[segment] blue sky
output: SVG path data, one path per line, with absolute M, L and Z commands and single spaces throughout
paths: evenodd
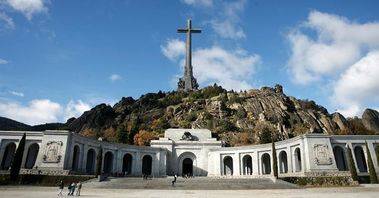
M 31 124 L 50 122 L 64 122 L 68 117 L 80 115 L 84 111 L 102 102 L 113 104 L 125 96 L 137 98 L 142 94 L 162 90 L 167 91 L 176 89 L 176 80 L 181 74 L 184 55 L 184 36 L 176 33 L 176 28 L 185 27 L 187 18 L 192 18 L 194 27 L 202 28 L 204 33 L 193 35 L 194 71 L 201 87 L 215 83 L 234 90 L 255 88 L 282 84 L 286 94 L 304 99 L 312 99 L 324 106 L 332 113 L 337 110 L 347 116 L 360 115 L 366 107 L 379 109 L 379 81 L 375 76 L 379 71 L 379 1 L 310 1 L 184 0 L 158 1 L 153 0 L 123 1 L 67 0 L 63 1 L 49 0 L 0 0 L 0 115 Z

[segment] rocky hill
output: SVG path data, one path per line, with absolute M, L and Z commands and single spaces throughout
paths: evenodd
M 139 138 L 149 139 L 162 135 L 166 128 L 208 128 L 218 137 L 230 145 L 237 145 L 270 142 L 272 133 L 275 139 L 280 140 L 306 133 L 345 134 L 368 134 L 379 133 L 378 128 L 370 127 L 378 124 L 379 120 L 376 113 L 367 113 L 369 118 L 373 118 L 368 124 L 357 118 L 346 119 L 339 113 L 329 114 L 327 110 L 313 101 L 301 100 L 284 94 L 282 86 L 277 85 L 273 88 L 265 87 L 242 92 L 226 91 L 222 87 L 215 85 L 193 92 L 187 93 L 183 92 L 155 93 L 150 93 L 142 96 L 136 100 L 130 97 L 125 97 L 112 107 L 102 104 L 95 107 L 78 118 L 68 120 L 67 125 L 70 129 L 88 136 L 104 137 L 111 141 L 139 144 Z M 371 109 L 370 112 L 377 112 Z
M 222 87 L 215 85 L 193 92 L 147 93 L 136 100 L 130 97 L 125 97 L 112 107 L 105 104 L 101 104 L 86 112 L 77 118 L 71 118 L 64 124 L 52 124 L 33 126 L 34 129 L 61 129 L 66 128 L 90 137 L 102 137 L 108 141 L 136 144 L 148 144 L 149 140 L 161 136 L 166 128 L 207 128 L 214 132 L 214 136 L 219 138 L 231 146 L 239 145 L 271 142 L 271 135 L 277 140 L 290 138 L 305 133 L 348 134 L 379 134 L 379 114 L 376 110 L 367 109 L 361 118 L 350 118 L 346 119 L 339 113 L 329 114 L 327 110 L 313 101 L 305 100 L 300 100 L 284 94 L 282 86 L 277 85 L 273 88 L 267 87 L 242 92 L 226 91 Z

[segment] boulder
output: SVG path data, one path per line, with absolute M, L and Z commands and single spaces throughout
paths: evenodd
M 375 110 L 371 109 L 366 109 L 363 114 L 362 117 L 362 122 L 363 124 L 367 129 L 376 133 L 379 134 L 379 112 Z

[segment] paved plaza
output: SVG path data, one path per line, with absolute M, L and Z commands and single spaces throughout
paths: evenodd
M 106 189 L 84 188 L 82 191 L 82 197 L 125 197 L 132 198 L 136 197 L 153 198 L 159 197 L 172 198 L 177 198 L 181 197 L 188 198 L 198 197 L 221 198 L 251 197 L 258 198 L 278 197 L 283 198 L 292 197 L 301 198 L 299 197 L 316 198 L 354 198 L 358 197 L 361 198 L 368 197 L 377 198 L 379 193 L 379 186 L 372 186 L 368 187 L 356 187 L 334 188 L 317 188 L 295 189 L 276 189 L 254 190 L 177 190 L 151 190 L 129 189 Z M 0 197 L 10 197 L 14 198 L 23 197 L 33 198 L 52 197 L 56 197 L 57 188 L 51 187 L 33 187 L 29 186 L 7 187 L 2 186 L 0 189 Z

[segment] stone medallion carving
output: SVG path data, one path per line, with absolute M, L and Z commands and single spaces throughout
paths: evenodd
M 45 153 L 43 157 L 43 162 L 46 163 L 58 163 L 60 162 L 62 157 L 60 153 L 61 153 L 61 149 L 63 145 L 63 142 L 61 141 L 49 141 L 46 145 Z
M 331 165 L 333 162 L 332 158 L 330 157 L 329 152 L 328 145 L 324 144 L 316 144 L 313 146 L 313 150 L 315 158 L 314 160 L 316 165 Z

